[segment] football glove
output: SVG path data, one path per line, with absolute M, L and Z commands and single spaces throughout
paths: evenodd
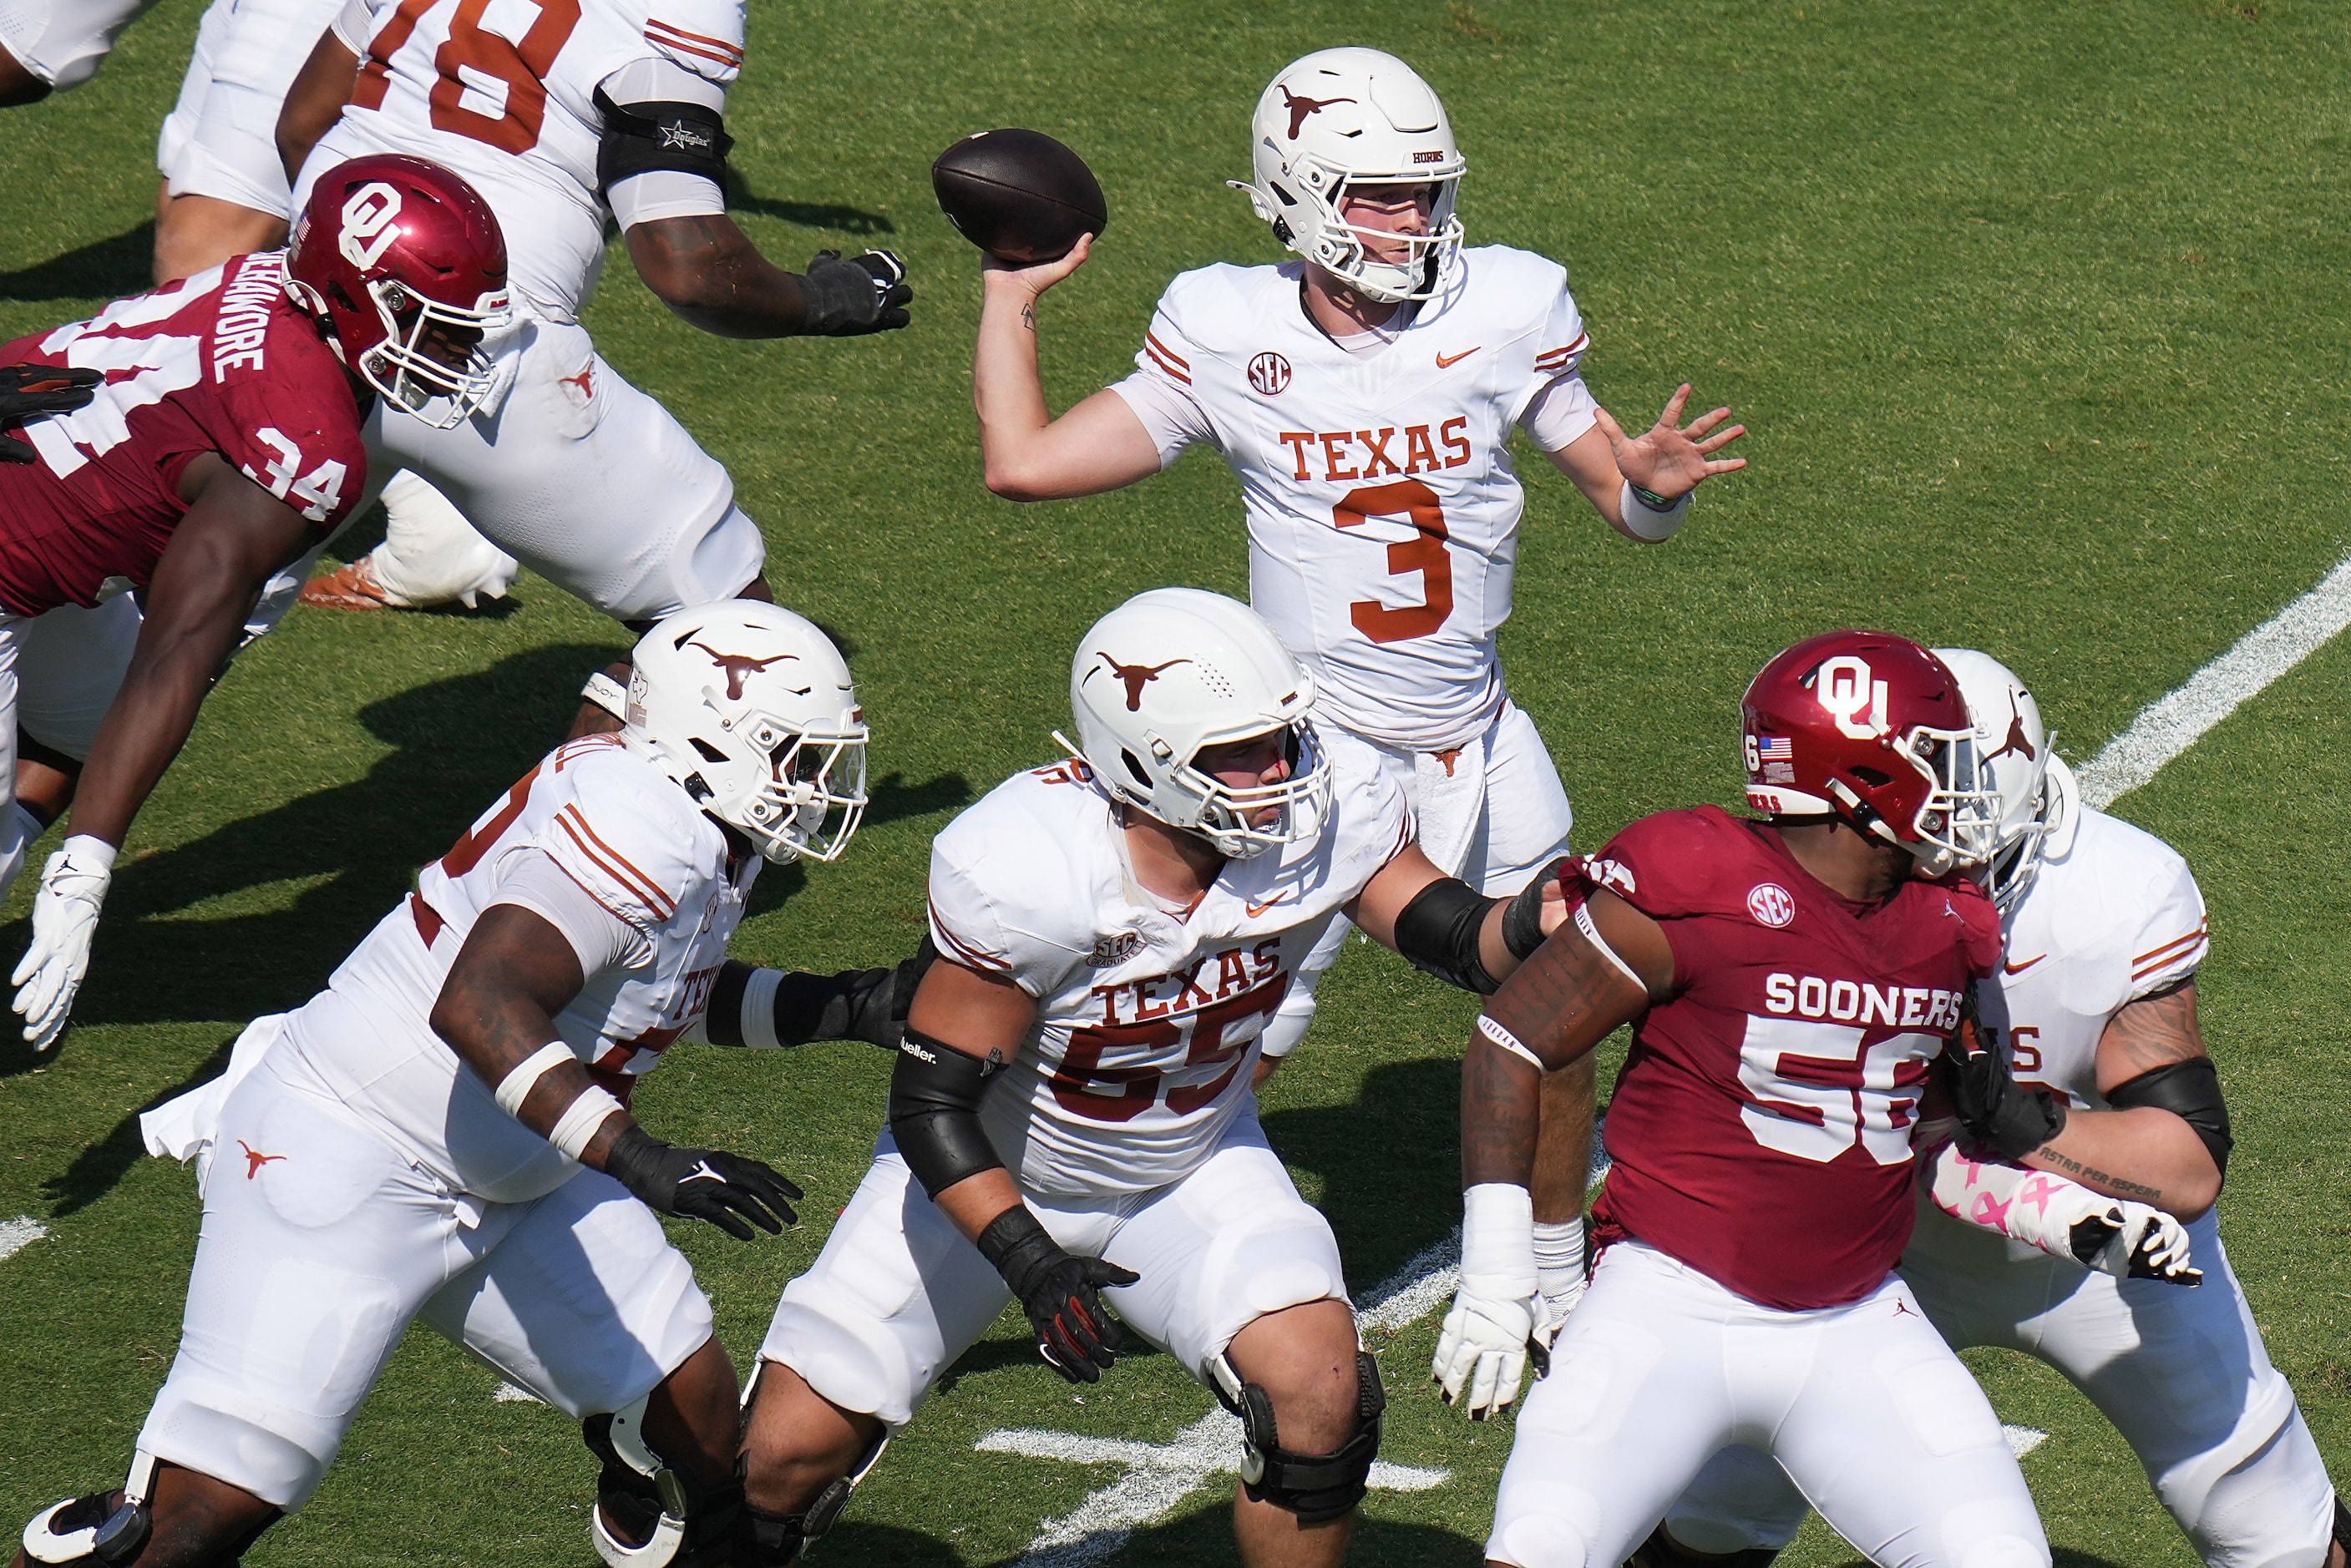
M 37 1051 L 48 1050 L 66 1026 L 78 989 L 87 971 L 91 944 L 117 853 L 117 847 L 91 836 L 75 835 L 47 858 L 32 910 L 33 941 L 11 977 L 16 988 L 12 1006 L 25 1019 L 24 1037 Z
M 874 249 L 846 262 L 836 250 L 817 252 L 801 281 L 804 301 L 803 335 L 841 337 L 862 335 L 905 327 L 911 319 L 906 307 L 913 296 L 903 263 L 893 252 Z
M 2085 1216 L 2071 1226 L 2071 1251 L 2079 1262 L 2118 1278 L 2155 1279 L 2194 1288 L 2201 1282 L 2202 1272 L 2191 1265 L 2191 1246 L 2185 1229 L 2171 1215 L 2134 1200 L 2109 1200 L 2102 1211 Z
M 1484 1420 L 1516 1400 L 1526 1365 L 1532 1360 L 1539 1377 L 1549 1371 L 1549 1345 L 1557 1326 L 1550 1322 L 1540 1289 L 1530 1198 L 1526 1188 L 1490 1182 L 1466 1190 L 1461 1275 L 1455 1300 L 1443 1323 L 1431 1373 L 1447 1404 L 1464 1404 L 1472 1420 Z
M 1141 1276 L 1105 1260 L 1073 1256 L 1061 1248 L 1025 1206 L 1015 1206 L 990 1222 L 977 1240 L 977 1248 L 1006 1281 L 1029 1318 L 1042 1358 L 1071 1383 L 1096 1383 L 1125 1347 L 1122 1329 L 1099 1297 L 1101 1289 L 1135 1284 Z
M 603 1170 L 658 1213 L 708 1221 L 741 1241 L 754 1240 L 753 1224 L 772 1235 L 797 1220 L 791 1203 L 804 1198 L 800 1189 L 764 1162 L 718 1150 L 675 1147 L 632 1125 L 618 1136 L 605 1159 Z
M 1972 1144 L 2006 1160 L 2016 1160 L 2041 1148 L 2061 1133 L 2066 1122 L 2066 1101 L 2044 1087 L 2017 1085 L 1995 1029 L 1980 1022 L 1972 987 L 1962 993 L 1960 1026 L 1950 1049 L 1947 1049 L 1954 1108 Z
M 0 462 L 29 464 L 37 461 L 37 453 L 31 444 L 10 431 L 33 421 L 75 410 L 89 403 L 105 377 L 99 370 L 29 365 L 0 366 Z

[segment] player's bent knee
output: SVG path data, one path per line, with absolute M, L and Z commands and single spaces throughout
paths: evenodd
M 1967 1547 L 1959 1560 L 1957 1568 L 2050 1568 L 2052 1556 L 2045 1543 L 2018 1536 L 1994 1536 L 1977 1541 Z
M 590 1531 L 599 1556 L 612 1568 L 717 1568 L 730 1560 L 745 1519 L 740 1473 L 717 1486 L 700 1483 L 682 1469 L 673 1468 L 645 1442 L 642 1428 L 648 1399 L 642 1397 L 615 1413 L 590 1417 L 582 1423 L 582 1438 L 602 1463 Z
M 1609 1564 L 1593 1563 L 1587 1536 L 1573 1521 L 1553 1514 L 1521 1513 L 1501 1525 L 1489 1544 L 1488 1561 L 1512 1568 L 1612 1568 Z
M 1325 1453 L 1300 1453 L 1282 1447 L 1273 1400 L 1261 1385 L 1242 1381 L 1227 1356 L 1219 1355 L 1210 1366 L 1215 1390 L 1226 1407 L 1243 1420 L 1245 1443 L 1241 1471 L 1243 1490 L 1251 1501 L 1267 1502 L 1293 1514 L 1304 1524 L 1337 1519 L 1352 1511 L 1364 1498 L 1379 1446 L 1385 1400 L 1376 1362 L 1368 1352 L 1357 1351 L 1356 1428 L 1347 1440 Z
M 874 1467 L 888 1445 L 893 1433 L 885 1427 L 877 1433 L 847 1474 L 830 1481 L 806 1508 L 793 1513 L 777 1513 L 750 1505 L 746 1505 L 745 1554 L 735 1560 L 747 1568 L 783 1568 L 799 1561 L 809 1548 L 831 1531 L 845 1509 L 852 1493 Z

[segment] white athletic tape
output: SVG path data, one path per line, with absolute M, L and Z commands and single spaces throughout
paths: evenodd
M 776 1050 L 784 1044 L 774 1033 L 775 998 L 784 976 L 782 971 L 767 968 L 756 968 L 746 982 L 739 1011 L 739 1029 L 745 1046 Z
M 2089 763 L 2076 772 L 2083 798 L 2093 808 L 2102 808 L 2142 784 L 2241 706 L 2351 624 L 2351 559 L 2345 560 L 2314 587 L 2201 669 L 2182 686 L 2144 710 Z
M 518 1117 L 521 1106 L 540 1077 L 566 1063 L 576 1062 L 578 1058 L 569 1046 L 559 1041 L 546 1044 L 518 1064 L 501 1078 L 493 1094 L 496 1103 L 508 1116 Z
M 574 1099 L 548 1136 L 549 1144 L 573 1160 L 581 1160 L 585 1148 L 609 1116 L 623 1108 L 617 1098 L 600 1085 L 592 1084 Z
M 1489 1015 L 1481 1013 L 1478 1020 L 1478 1032 L 1491 1044 L 1531 1065 L 1539 1074 L 1547 1071 L 1542 1060 L 1522 1043 L 1507 1028 Z
M 14 1219 L 0 1221 L 0 1259 L 5 1259 L 47 1234 L 47 1227 L 28 1216 L 20 1216 Z

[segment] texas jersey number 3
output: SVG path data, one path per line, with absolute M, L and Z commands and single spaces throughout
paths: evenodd
M 1454 602 L 1447 528 L 1437 493 L 1418 479 L 1405 479 L 1351 491 L 1333 506 L 1334 524 L 1343 529 L 1363 525 L 1373 517 L 1403 517 L 1415 531 L 1413 537 L 1386 545 L 1388 573 L 1395 576 L 1418 572 L 1422 578 L 1422 604 L 1388 607 L 1375 600 L 1355 601 L 1349 607 L 1353 628 L 1375 643 L 1388 643 L 1427 635 L 1438 630 L 1451 613 Z
M 434 57 L 436 78 L 429 95 L 431 125 L 437 130 L 466 137 L 510 153 L 524 153 L 537 145 L 546 113 L 546 76 L 580 19 L 580 0 L 541 0 L 533 21 L 518 43 L 482 25 L 491 0 L 457 0 L 447 39 Z M 389 61 L 406 45 L 423 15 L 448 0 L 405 0 L 371 43 L 351 101 L 358 107 L 381 109 L 390 83 Z

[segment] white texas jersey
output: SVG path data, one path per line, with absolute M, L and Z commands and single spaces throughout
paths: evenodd
M 596 971 L 555 1021 L 558 1033 L 598 1081 L 626 1102 L 636 1076 L 653 1069 L 666 1048 L 700 1019 L 761 860 L 733 861 L 723 835 L 675 783 L 610 734 L 572 741 L 552 752 L 417 879 L 417 889 L 391 912 L 331 975 L 328 990 L 289 1018 L 288 1037 L 350 1105 L 376 1112 L 413 1154 L 463 1189 L 496 1201 L 518 1201 L 559 1186 L 578 1167 L 496 1106 L 489 1090 L 433 1032 L 428 1019 L 456 955 L 482 911 L 501 901 L 501 882 L 527 851 L 541 852 L 635 935 L 622 961 Z
M 510 286 L 541 318 L 572 321 L 601 265 L 607 213 L 595 170 L 604 116 L 593 95 L 608 79 L 640 62 L 686 73 L 717 89 L 716 106 L 743 65 L 744 0 L 349 0 L 334 30 L 356 47 L 364 40 L 360 69 L 350 105 L 303 167 L 308 179 L 345 159 L 378 152 L 407 152 L 451 168 L 479 189 L 500 222 L 509 252 Z M 308 197 L 307 179 L 293 192 L 297 211 Z
M 1214 265 L 1178 275 L 1162 297 L 1136 363 L 1143 395 L 1187 397 L 1201 410 L 1205 431 L 1242 483 L 1250 540 L 1251 604 L 1316 676 L 1318 711 L 1350 730 L 1387 743 L 1432 752 L 1460 744 L 1489 724 L 1504 701 L 1495 637 L 1510 612 L 1523 492 L 1506 449 L 1511 428 L 1548 384 L 1574 373 L 1587 341 L 1562 266 L 1529 252 L 1495 246 L 1461 250 L 1438 296 L 1422 305 L 1386 347 L 1360 358 L 1330 339 L 1305 313 L 1299 261 L 1277 266 Z
M 2076 1108 L 2104 1109 L 2095 1064 L 2096 1045 L 2109 1020 L 2126 1004 L 2191 977 L 2208 951 L 2206 910 L 2185 859 L 2163 842 L 2133 825 L 2076 804 L 2069 820 L 2047 844 L 2037 876 L 2007 918 L 2002 972 L 1979 983 L 1979 1000 L 1986 1020 L 2003 1028 L 2011 1041 L 2015 1076 L 2064 1093 Z
M 979 1113 L 993 1146 L 1029 1192 L 1061 1196 L 1144 1191 L 1181 1179 L 1210 1156 L 1224 1130 L 1249 1103 L 1257 1041 L 1330 921 L 1412 837 L 1403 792 L 1383 774 L 1335 753 L 1333 811 L 1318 836 L 1231 863 L 1187 917 L 1172 912 L 1134 881 L 1113 803 L 1079 761 L 1014 775 L 951 823 L 935 840 L 928 889 L 932 936 L 946 959 L 1016 983 L 1040 1003 L 1037 1026 L 1009 1067 L 990 1083 Z

